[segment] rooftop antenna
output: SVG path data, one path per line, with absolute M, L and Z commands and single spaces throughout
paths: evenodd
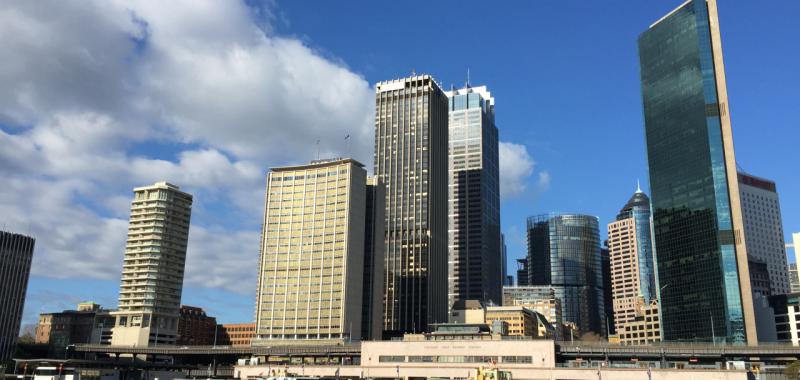
M 640 182 L 638 178 L 637 180 L 637 188 L 636 193 L 642 193 L 641 187 L 640 186 Z
M 467 75 L 466 88 L 469 88 L 470 86 L 470 70 L 468 66 L 467 69 Z

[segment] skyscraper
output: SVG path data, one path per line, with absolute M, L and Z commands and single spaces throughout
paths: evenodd
M 29 278 L 35 241 L 32 237 L 8 232 L 0 231 L 0 363 L 9 360 L 13 354 L 19 333 L 26 292 Z
M 548 285 L 554 289 L 556 297 L 561 300 L 564 321 L 576 324 L 582 333 L 589 332 L 605 335 L 605 318 L 599 233 L 597 217 L 577 214 L 550 214 L 530 217 L 527 221 L 529 276 L 530 285 Z
M 608 224 L 608 245 L 610 254 L 612 302 L 616 330 L 620 332 L 625 330 L 624 326 L 644 316 L 644 307 L 657 299 L 656 291 L 653 248 L 651 239 L 650 208 L 650 199 L 638 187 L 637 190 L 620 211 L 614 222 Z
M 770 294 L 761 294 L 767 296 L 774 294 L 785 294 L 790 292 L 790 280 L 788 274 L 787 259 L 784 241 L 783 226 L 779 199 L 775 182 L 748 174 L 739 171 L 738 178 L 743 217 L 744 230 L 746 237 L 747 254 L 751 260 L 766 264 L 769 280 Z
M 798 273 L 797 265 L 800 261 L 800 232 L 792 234 L 793 242 L 785 244 L 785 248 L 793 250 L 794 263 L 789 264 L 789 270 L 790 292 L 800 292 L 800 276 Z
M 517 259 L 516 286 L 526 286 L 530 285 L 529 278 L 528 259 L 527 258 Z
M 651 25 L 638 39 L 641 81 L 653 216 L 654 240 L 661 294 L 664 340 L 716 340 L 731 343 L 757 342 L 740 200 L 716 6 L 715 0 L 690 0 Z
M 376 88 L 375 155 L 375 175 L 386 185 L 385 246 L 384 332 L 388 335 L 416 331 L 426 331 L 429 323 L 444 322 L 447 318 L 447 241 L 448 99 L 434 79 L 427 74 L 378 83 Z
M 479 300 L 486 305 L 499 305 L 502 301 L 502 286 L 504 275 L 500 228 L 498 131 L 495 125 L 494 100 L 486 86 L 472 87 L 467 84 L 466 88 L 445 92 L 449 99 L 449 161 L 448 269 L 448 299 L 450 307 L 455 301 Z
M 362 340 L 382 340 L 383 322 L 383 279 L 385 262 L 384 255 L 384 239 L 385 192 L 385 188 L 377 177 L 367 177 L 366 196 L 365 242 L 362 308 L 362 331 L 361 336 Z
M 165 182 L 158 182 L 153 185 L 134 189 L 121 281 L 118 311 L 112 313 L 116 318 L 111 344 L 125 346 L 142 346 L 168 344 L 175 344 L 176 340 L 191 214 L 192 195 L 179 190 L 178 186 Z
M 257 292 L 256 345 L 267 345 L 298 342 L 316 344 L 332 344 L 361 339 L 363 318 L 371 319 L 373 309 L 364 312 L 364 302 L 370 307 L 369 299 L 364 299 L 364 286 L 378 280 L 371 277 L 365 283 L 364 272 L 373 269 L 373 265 L 381 262 L 382 240 L 374 241 L 374 232 L 368 226 L 374 215 L 368 215 L 367 209 L 379 213 L 383 200 L 374 197 L 381 192 L 374 180 L 369 182 L 363 164 L 351 159 L 316 160 L 307 165 L 272 168 L 268 179 L 262 237 L 259 280 Z M 377 256 L 367 259 L 369 264 L 365 266 L 365 253 Z
M 501 258 L 502 256 L 501 263 L 501 277 L 503 282 L 502 285 L 505 286 L 514 286 L 513 275 L 509 274 L 507 268 L 508 263 L 507 248 L 504 235 L 501 232 Z

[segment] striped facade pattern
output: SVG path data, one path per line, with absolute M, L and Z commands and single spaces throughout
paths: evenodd
M 384 330 L 387 334 L 427 330 L 428 323 L 443 322 L 447 319 L 447 233 L 448 139 L 448 98 L 430 75 L 422 75 L 379 83 L 376 87 L 375 162 L 374 174 L 386 185 L 385 248 Z
M 9 360 L 13 353 L 19 332 L 25 297 L 30 273 L 32 257 L 35 243 L 35 238 L 3 231 L 0 231 L 0 363 Z

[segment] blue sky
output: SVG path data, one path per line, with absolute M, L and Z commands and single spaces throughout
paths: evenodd
M 596 214 L 604 227 L 635 190 L 637 178 L 647 188 L 636 38 L 648 25 L 678 5 L 679 1 L 441 2 L 324 2 L 286 1 L 265 5 L 251 1 L 248 7 L 232 2 L 212 2 L 194 7 L 143 2 L 132 9 L 120 9 L 98 2 L 84 7 L 66 1 L 52 4 L 58 12 L 19 2 L 0 5 L 0 42 L 15 54 L 0 53 L 0 79 L 9 84 L 0 94 L 0 172 L 12 185 L 0 191 L 0 225 L 37 236 L 37 250 L 24 322 L 31 323 L 39 312 L 60 310 L 87 299 L 115 306 L 131 187 L 167 178 L 196 195 L 183 303 L 202 307 L 223 322 L 243 322 L 253 318 L 254 272 L 266 168 L 313 159 L 313 140 L 323 139 L 323 154 L 342 153 L 341 137 L 352 132 L 356 156 L 371 166 L 371 89 L 377 81 L 428 72 L 446 87 L 463 85 L 469 68 L 473 85 L 487 85 L 496 99 L 497 122 L 502 142 L 524 147 L 521 170 L 508 175 L 526 188 L 503 198 L 502 227 L 507 237 L 510 264 L 525 253 L 524 221 L 527 216 L 554 211 Z M 748 173 L 776 180 L 781 198 L 785 234 L 800 230 L 800 183 L 796 147 L 800 137 L 800 98 L 790 90 L 800 87 L 797 16 L 800 3 L 792 1 L 762 3 L 721 1 L 719 9 L 737 161 Z M 56 38 L 46 38 L 26 26 L 42 20 Z M 89 27 L 75 20 L 94 20 L 98 16 L 107 21 Z

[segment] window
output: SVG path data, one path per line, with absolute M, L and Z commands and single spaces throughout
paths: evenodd
M 379 362 L 400 363 L 405 361 L 405 357 L 403 356 L 379 356 Z

